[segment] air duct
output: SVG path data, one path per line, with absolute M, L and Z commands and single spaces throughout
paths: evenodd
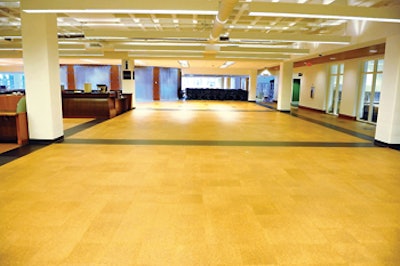
M 234 8 L 239 1 L 240 0 L 221 0 L 219 7 L 218 13 L 214 22 L 213 28 L 210 35 L 210 42 L 214 42 L 220 39 L 219 38 L 224 29 L 224 26 L 228 20 Z

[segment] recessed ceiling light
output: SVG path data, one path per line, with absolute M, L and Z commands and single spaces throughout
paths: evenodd
M 236 62 L 232 61 L 229 61 L 225 62 L 222 66 L 221 64 L 220 68 L 226 68 L 234 64 Z
M 376 53 L 379 51 L 376 49 L 370 49 L 369 52 L 372 53 Z
M 188 61 L 184 60 L 179 60 L 178 62 L 181 66 L 185 68 L 189 67 L 189 65 Z

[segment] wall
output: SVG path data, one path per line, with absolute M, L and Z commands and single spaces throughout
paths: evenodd
M 300 98 L 299 105 L 302 106 L 318 110 L 325 110 L 325 104 L 326 94 L 328 82 L 328 70 L 327 65 L 323 64 L 317 64 L 319 65 L 307 66 L 293 69 L 294 73 L 302 73 L 303 75 L 301 79 L 300 92 Z M 312 87 L 314 87 L 314 91 L 313 98 L 310 97 Z
M 24 70 L 23 66 L 17 66 L 13 65 L 15 66 L 0 66 L 0 72 L 24 72 Z

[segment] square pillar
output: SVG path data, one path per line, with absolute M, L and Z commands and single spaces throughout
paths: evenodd
M 60 74 L 57 33 L 57 18 L 56 14 L 29 14 L 21 12 L 22 35 L 23 55 L 26 92 L 27 111 L 30 140 L 56 140 L 64 135 L 63 128 L 62 106 L 60 80 Z
M 384 64 L 381 93 L 375 138 L 378 144 L 382 144 L 386 146 L 391 146 L 400 149 L 400 51 L 399 47 L 400 39 L 400 35 L 398 35 L 387 38 L 386 43 L 384 60 Z
M 122 93 L 131 94 L 132 94 L 132 100 L 131 107 L 132 109 L 136 107 L 135 94 L 135 79 L 134 64 L 134 60 L 130 59 L 123 59 L 121 64 L 121 68 L 122 74 L 121 72 L 122 80 Z
M 277 109 L 277 110 L 286 112 L 290 111 L 291 103 L 291 95 L 293 80 L 293 63 L 291 62 L 284 62 L 280 64 L 279 86 L 278 88 Z

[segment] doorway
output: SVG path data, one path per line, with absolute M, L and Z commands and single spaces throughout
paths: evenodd
M 297 107 L 299 104 L 300 90 L 300 86 L 301 80 L 299 79 L 293 79 L 292 97 L 291 104 L 293 106 Z

